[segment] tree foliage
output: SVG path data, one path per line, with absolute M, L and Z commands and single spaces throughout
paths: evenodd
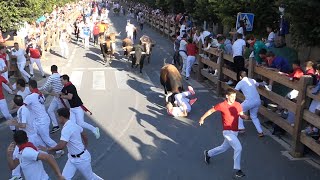
M 54 5 L 61 6 L 62 6 L 67 3 L 74 1 L 75 0 L 0 0 L 0 5 L 1 9 L 0 14 L 0 27 L 4 30 L 8 30 L 17 28 L 23 21 L 28 21 L 26 22 L 34 21 L 38 18 L 46 13 L 51 13 Z

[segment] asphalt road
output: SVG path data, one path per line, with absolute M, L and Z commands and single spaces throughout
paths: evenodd
M 61 67 L 60 72 L 70 74 L 72 83 L 77 86 L 79 94 L 87 107 L 93 112 L 92 116 L 86 115 L 85 121 L 100 126 L 101 138 L 97 140 L 91 132 L 86 130 L 89 137 L 89 145 L 88 149 L 92 156 L 92 164 L 94 172 L 105 179 L 120 180 L 124 179 L 151 180 L 162 180 L 166 179 L 179 180 L 194 180 L 198 179 L 205 180 L 225 180 L 232 179 L 233 171 L 233 153 L 232 149 L 218 156 L 213 158 L 210 165 L 206 165 L 203 160 L 203 151 L 219 145 L 223 142 L 221 121 L 219 112 L 213 115 L 206 121 L 205 126 L 199 127 L 197 122 L 201 115 L 213 105 L 223 100 L 216 97 L 203 86 L 193 80 L 184 83 L 194 85 L 198 101 L 193 105 L 193 109 L 188 118 L 171 118 L 165 112 L 163 91 L 159 82 L 159 72 L 165 58 L 171 59 L 172 45 L 170 41 L 145 25 L 145 30 L 138 32 L 139 36 L 145 34 L 154 39 L 157 43 L 154 49 L 151 64 L 147 64 L 141 75 L 138 69 L 131 69 L 130 64 L 119 55 L 116 56 L 116 60 L 112 61 L 111 67 L 105 67 L 100 61 L 102 56 L 97 48 L 93 47 L 87 49 L 71 43 L 71 56 L 67 61 L 53 55 L 49 55 L 45 63 L 47 70 L 53 62 Z M 239 137 L 243 147 L 241 166 L 246 175 L 244 179 L 255 180 L 315 180 L 320 179 L 320 171 L 304 161 L 291 161 L 281 153 L 286 150 L 270 137 L 258 138 L 252 123 L 246 122 L 247 133 Z M 0 151 L 1 161 L 0 165 L 1 179 L 6 179 L 10 177 L 5 158 L 5 150 L 12 137 L 11 133 L 7 127 L 1 126 L 0 131 Z M 117 46 L 120 47 L 125 34 L 126 19 L 122 16 L 114 17 L 110 13 L 114 31 L 122 32 Z M 67 159 L 65 155 L 57 160 L 62 170 Z M 54 140 L 59 141 L 60 131 L 53 135 Z M 47 166 L 47 172 L 55 179 L 52 172 Z M 74 179 L 83 179 L 78 173 Z

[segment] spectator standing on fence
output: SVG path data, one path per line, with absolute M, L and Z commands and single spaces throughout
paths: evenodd
M 29 81 L 31 77 L 25 70 L 26 62 L 26 57 L 28 57 L 25 50 L 20 48 L 19 49 L 19 45 L 16 41 L 14 44 L 14 48 L 11 53 L 12 58 L 16 58 L 17 60 L 17 65 L 20 72 L 22 76 L 26 81 L 26 82 L 30 82 Z
M 179 54 L 182 59 L 182 64 L 183 62 L 181 74 L 184 76 L 186 76 L 186 70 L 187 56 L 188 58 L 187 53 L 187 48 L 186 50 L 187 44 L 188 44 L 186 40 L 187 38 L 187 34 L 184 34 L 182 37 L 181 41 L 180 42 L 179 50 Z
M 241 79 L 237 84 L 235 88 L 236 90 L 240 91 L 244 94 L 245 98 L 245 99 L 241 104 L 244 113 L 245 112 L 249 111 L 250 112 L 250 116 L 258 132 L 258 137 L 262 137 L 264 136 L 263 131 L 261 127 L 260 121 L 258 118 L 258 111 L 261 104 L 260 96 L 256 88 L 260 85 L 253 79 L 247 77 L 247 73 L 245 71 L 241 71 L 240 74 L 240 79 Z M 243 122 L 243 118 L 239 117 L 239 131 L 244 131 L 245 129 Z
M 226 91 L 226 100 L 218 104 L 210 109 L 200 118 L 199 122 L 200 126 L 204 124 L 205 119 L 213 113 L 217 111 L 221 112 L 223 128 L 224 143 L 219 146 L 215 148 L 208 151 L 206 150 L 204 151 L 205 161 L 208 165 L 210 162 L 210 158 L 219 154 L 223 153 L 231 147 L 234 149 L 234 163 L 235 177 L 244 177 L 245 175 L 241 170 L 240 164 L 241 162 L 241 157 L 242 147 L 240 142 L 238 138 L 237 139 L 238 133 L 238 122 L 240 116 L 245 119 L 249 118 L 243 113 L 242 108 L 240 103 L 235 101 L 236 97 L 236 91 L 230 88 Z
M 241 34 L 237 34 L 237 39 L 232 46 L 233 58 L 234 63 L 233 64 L 233 68 L 234 68 L 237 75 L 237 81 L 241 80 L 240 79 L 240 72 L 244 70 L 245 68 L 245 61 L 243 55 L 245 49 L 246 43 L 244 39 L 243 41 L 243 35 Z M 232 79 L 228 84 L 233 84 L 233 83 Z
M 42 67 L 40 60 L 41 60 L 42 52 L 41 47 L 38 45 L 37 44 L 35 39 L 33 39 L 26 49 L 26 53 L 29 54 L 30 58 L 30 62 L 29 66 L 31 78 L 32 77 L 34 76 L 33 65 L 35 62 L 38 67 L 40 71 L 43 78 L 46 78 L 45 74 Z
M 198 52 L 198 49 L 195 43 L 192 42 L 194 41 L 190 38 L 189 40 L 188 38 L 188 43 L 186 47 L 187 51 L 187 56 L 188 54 L 186 65 L 186 80 L 188 80 L 189 79 L 191 70 L 194 63 L 196 59 L 196 56 Z

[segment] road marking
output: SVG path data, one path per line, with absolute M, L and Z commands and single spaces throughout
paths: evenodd
M 99 67 L 95 68 L 73 68 L 73 70 L 117 70 L 115 68 L 111 67 Z
M 127 83 L 128 79 L 128 75 L 127 72 L 121 71 L 115 71 L 116 82 L 117 84 L 118 89 L 130 89 L 129 85 Z
M 82 79 L 83 71 L 72 71 L 70 78 L 70 80 L 77 89 L 78 90 L 80 90 Z
M 93 74 L 93 90 L 105 90 L 106 86 L 105 88 L 105 72 L 103 71 L 94 71 Z

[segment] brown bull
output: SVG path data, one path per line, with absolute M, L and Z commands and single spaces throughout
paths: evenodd
M 162 86 L 163 84 L 165 94 L 167 94 L 168 91 L 170 91 L 175 94 L 183 91 L 182 78 L 179 71 L 178 70 L 174 65 L 170 64 L 166 64 L 161 68 L 160 75 L 160 82 Z

